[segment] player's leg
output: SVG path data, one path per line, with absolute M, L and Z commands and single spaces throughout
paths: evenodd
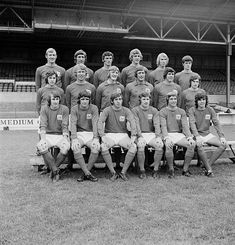
M 152 173 L 153 178 L 159 177 L 159 168 L 163 154 L 163 147 L 164 145 L 160 137 L 158 138 L 155 137 L 149 141 L 148 145 L 153 147 L 155 150 L 154 156 L 154 160 L 153 167 L 154 165 L 153 175 Z
M 222 144 L 218 137 L 217 137 L 214 135 L 210 134 L 207 140 L 206 141 L 207 144 L 210 145 L 218 147 L 213 153 L 209 161 L 210 166 L 212 166 L 217 159 L 222 155 L 225 150 L 227 146 L 227 145 Z
M 101 151 L 102 155 L 103 158 L 107 166 L 108 167 L 111 174 L 111 176 L 110 180 L 114 181 L 115 180 L 119 177 L 118 176 L 113 166 L 113 164 L 111 156 L 109 150 L 111 147 L 115 145 L 115 141 L 112 139 L 115 139 L 115 135 L 117 134 L 110 134 L 112 133 L 108 134 L 104 137 L 102 137 Z
M 130 165 L 134 158 L 137 151 L 137 147 L 135 143 L 130 144 L 131 138 L 126 134 L 123 138 L 119 140 L 118 144 L 122 147 L 128 149 L 128 151 L 126 155 L 123 167 L 121 171 L 120 176 L 123 180 L 127 181 L 129 179 L 126 177 L 126 173 Z
M 138 164 L 140 169 L 140 173 L 139 177 L 142 179 L 145 179 L 146 177 L 144 163 L 145 165 L 145 148 L 147 144 L 146 140 L 142 137 L 139 137 L 137 143 L 137 156 Z
M 86 146 L 90 148 L 91 152 L 88 160 L 87 168 L 90 172 L 94 165 L 94 164 L 96 161 L 98 157 L 100 150 L 100 144 L 98 139 L 94 139 L 96 140 L 89 140 L 86 144 Z
M 181 146 L 187 148 L 184 159 L 183 171 L 182 174 L 188 177 L 191 175 L 188 170 L 189 168 L 189 166 L 193 158 L 194 154 L 195 147 L 195 143 L 191 144 L 189 142 L 186 138 L 187 137 L 184 137 L 176 143 L 176 145 Z

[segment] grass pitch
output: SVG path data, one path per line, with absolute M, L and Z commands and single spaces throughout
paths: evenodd
M 235 244 L 235 164 L 221 162 L 214 165 L 215 178 L 208 178 L 204 176 L 201 169 L 196 167 L 191 167 L 194 174 L 193 178 L 182 177 L 179 170 L 175 179 L 168 179 L 164 173 L 161 179 L 155 180 L 149 175 L 146 181 L 141 180 L 133 173 L 129 173 L 130 179 L 127 183 L 119 179 L 113 183 L 109 181 L 107 172 L 102 169 L 93 171 L 95 175 L 99 177 L 99 181 L 95 183 L 88 182 L 78 183 L 75 179 L 81 174 L 81 170 L 65 175 L 58 183 L 52 183 L 47 176 L 40 176 L 38 172 L 33 171 L 29 163 L 29 155 L 35 152 L 35 146 L 38 140 L 37 132 L 29 131 L 2 131 L 0 135 L 0 152 L 1 156 L 0 167 L 0 244 L 15 244 L 19 245 L 50 244 L 60 245 L 69 244 L 158 244 Z

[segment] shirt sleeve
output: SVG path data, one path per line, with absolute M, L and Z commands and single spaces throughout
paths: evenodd
M 161 137 L 161 133 L 160 120 L 160 115 L 158 114 L 160 114 L 158 111 L 154 114 L 153 119 L 153 123 L 155 131 L 156 138 L 157 137 Z
M 153 106 L 159 110 L 158 106 L 159 102 L 159 94 L 158 87 L 155 86 L 153 92 Z
M 41 86 L 41 76 L 40 72 L 41 74 L 40 68 L 37 68 L 35 73 L 35 77 L 36 91 L 38 91 Z
M 71 94 L 68 86 L 66 89 L 66 95 L 65 93 L 66 99 L 66 104 L 70 111 L 71 109 Z
M 94 74 L 93 83 L 93 85 L 97 88 L 99 84 L 98 74 L 97 70 Z
M 184 91 L 183 90 L 181 97 L 181 108 L 185 110 L 186 110 L 186 95 Z
M 177 90 L 178 94 L 177 99 L 177 106 L 180 107 L 181 107 L 181 103 L 182 91 L 180 85 Z
M 211 119 L 213 123 L 214 127 L 215 128 L 217 133 L 220 138 L 223 137 L 224 137 L 224 135 L 221 128 L 220 123 L 215 112 L 213 108 L 209 107 L 209 109 L 211 113 Z
M 162 134 L 163 135 L 163 139 L 164 139 L 168 136 L 167 125 L 167 116 L 165 112 L 164 111 L 164 107 L 160 112 L 160 122 Z
M 63 68 L 61 72 L 62 76 L 61 74 L 61 88 L 65 91 L 66 90 L 65 81 L 65 69 Z
M 108 108 L 104 108 L 106 109 L 101 113 L 99 118 L 98 121 L 98 133 L 100 137 L 104 136 L 105 135 L 104 130 L 105 132 L 105 123 L 108 116 Z
M 140 126 L 139 118 L 137 110 L 134 108 L 133 107 L 132 111 L 134 118 L 136 126 L 137 134 L 138 137 L 141 137 L 142 135 L 141 129 Z
M 194 115 L 194 109 L 193 107 L 189 109 L 189 122 L 190 128 L 192 132 L 195 137 L 200 136 L 197 129 L 195 116 Z
M 64 107 L 62 117 L 62 129 L 63 135 L 64 133 L 69 134 L 68 126 L 69 122 L 69 110 L 65 105 Z
M 64 88 L 64 91 L 66 91 L 67 86 L 70 85 L 71 81 L 71 79 L 70 72 L 68 71 L 66 71 L 65 74 Z
M 190 137 L 192 137 L 189 127 L 189 125 L 187 119 L 186 112 L 184 110 L 180 110 L 182 111 L 181 116 L 181 120 L 183 131 L 187 138 Z
M 40 133 L 46 133 L 46 130 L 48 126 L 48 117 L 46 112 L 46 108 L 47 107 L 43 106 L 40 113 Z
M 77 137 L 77 119 L 76 110 L 76 106 L 75 106 L 71 108 L 70 124 L 71 135 L 71 139 L 76 139 Z
M 120 76 L 121 82 L 125 88 L 126 84 L 127 77 L 125 69 L 123 69 Z
M 131 136 L 136 136 L 137 134 L 137 130 L 135 120 L 133 115 L 131 111 L 129 110 L 131 109 L 126 108 L 127 114 L 126 116 L 127 120 L 128 121 L 129 121 L 131 129 Z
M 37 92 L 36 103 L 36 109 L 39 115 L 40 115 L 41 105 L 41 99 L 42 101 L 41 95 L 41 91 L 40 88 Z
M 92 120 L 93 136 L 95 138 L 99 137 L 98 136 L 98 123 L 99 115 L 97 106 L 94 106 L 93 111 Z
M 124 91 L 124 98 L 123 105 L 128 108 L 129 108 L 130 94 L 131 94 L 129 86 L 127 84 L 127 86 Z
M 101 109 L 102 94 L 102 87 L 100 86 L 99 85 L 96 91 L 96 102 L 95 103 L 99 110 Z

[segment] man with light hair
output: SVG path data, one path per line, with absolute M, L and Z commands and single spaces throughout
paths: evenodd
M 115 66 L 111 66 L 109 69 L 109 72 L 108 79 L 100 84 L 97 89 L 96 92 L 96 103 L 95 103 L 99 110 L 102 111 L 107 107 L 110 106 L 110 96 L 115 92 L 121 93 L 124 94 L 124 87 L 118 80 L 120 73 L 119 68 Z
M 130 65 L 122 69 L 121 76 L 121 83 L 125 86 L 129 83 L 134 82 L 136 78 L 135 77 L 135 73 L 136 69 L 140 64 L 140 62 L 143 58 L 143 56 L 140 50 L 136 48 L 132 50 L 131 50 L 129 55 L 129 59 L 130 59 L 131 63 Z M 145 66 L 144 68 L 146 73 L 146 82 L 148 79 L 148 70 Z
M 165 68 L 168 64 L 169 63 L 169 59 L 166 53 L 160 53 L 157 57 L 156 61 L 157 67 L 155 70 L 151 71 L 149 75 L 149 79 L 148 81 L 154 86 L 159 83 L 163 81 L 163 75 Z
M 66 156 L 70 147 L 68 127 L 69 117 L 69 111 L 67 107 L 61 104 L 61 97 L 58 91 L 53 91 L 48 98 L 48 104 L 44 105 L 41 110 L 40 117 L 40 126 L 39 124 L 40 132 L 40 140 L 38 144 L 37 143 L 37 148 L 40 154 L 41 154 L 48 169 L 51 171 L 50 176 L 53 182 L 57 182 L 60 178 L 59 171 L 59 167 L 65 159 Z M 57 146 L 60 150 L 59 154 L 54 158 L 49 150 L 50 148 Z
M 95 97 L 95 90 L 96 90 L 94 85 L 86 81 L 87 69 L 87 68 L 84 64 L 80 64 L 76 66 L 76 71 L 75 69 L 77 79 L 76 82 L 73 83 L 69 85 L 66 89 L 66 101 L 67 105 L 71 111 L 71 108 L 77 104 L 78 97 L 79 93 L 85 90 L 89 92 L 91 95 L 91 103 L 94 103 Z
M 38 89 L 46 85 L 46 80 L 45 82 L 46 76 L 46 75 L 48 72 L 55 71 L 57 75 L 57 81 L 56 85 L 61 88 L 65 91 L 65 80 L 64 82 L 65 76 L 65 69 L 62 67 L 56 64 L 57 54 L 55 49 L 51 48 L 50 48 L 46 50 L 45 57 L 47 59 L 47 63 L 44 65 L 37 68 L 36 71 L 35 75 L 36 91 L 40 90 Z
M 198 75 L 200 74 L 193 72 L 191 68 L 193 63 L 193 58 L 189 55 L 187 55 L 182 58 L 182 64 L 184 68 L 182 71 L 175 74 L 175 83 L 180 85 L 180 86 L 182 90 L 183 91 L 191 86 L 189 81 L 191 76 Z
M 76 51 L 74 55 L 74 61 L 76 65 L 68 69 L 65 73 L 65 89 L 69 85 L 77 80 L 76 73 L 76 69 L 77 65 L 81 64 L 85 64 L 85 63 L 87 60 L 87 56 L 86 52 L 81 49 L 77 51 Z M 93 77 L 94 73 L 91 69 L 87 67 L 86 81 L 92 84 L 93 82 Z

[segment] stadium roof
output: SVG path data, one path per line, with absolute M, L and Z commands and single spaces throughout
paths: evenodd
M 82 39 L 83 38 L 93 38 L 97 36 L 104 39 L 116 39 L 120 38 L 127 39 L 188 42 L 223 44 L 232 43 L 235 36 L 235 1 L 229 0 L 197 0 L 193 1 L 183 0 L 121 0 L 117 1 L 103 0 L 25 0 L 18 1 L 13 0 L 3 0 L 0 6 L 0 27 L 1 31 L 8 31 L 39 32 L 44 33 L 46 29 L 53 29 L 54 34 Z

